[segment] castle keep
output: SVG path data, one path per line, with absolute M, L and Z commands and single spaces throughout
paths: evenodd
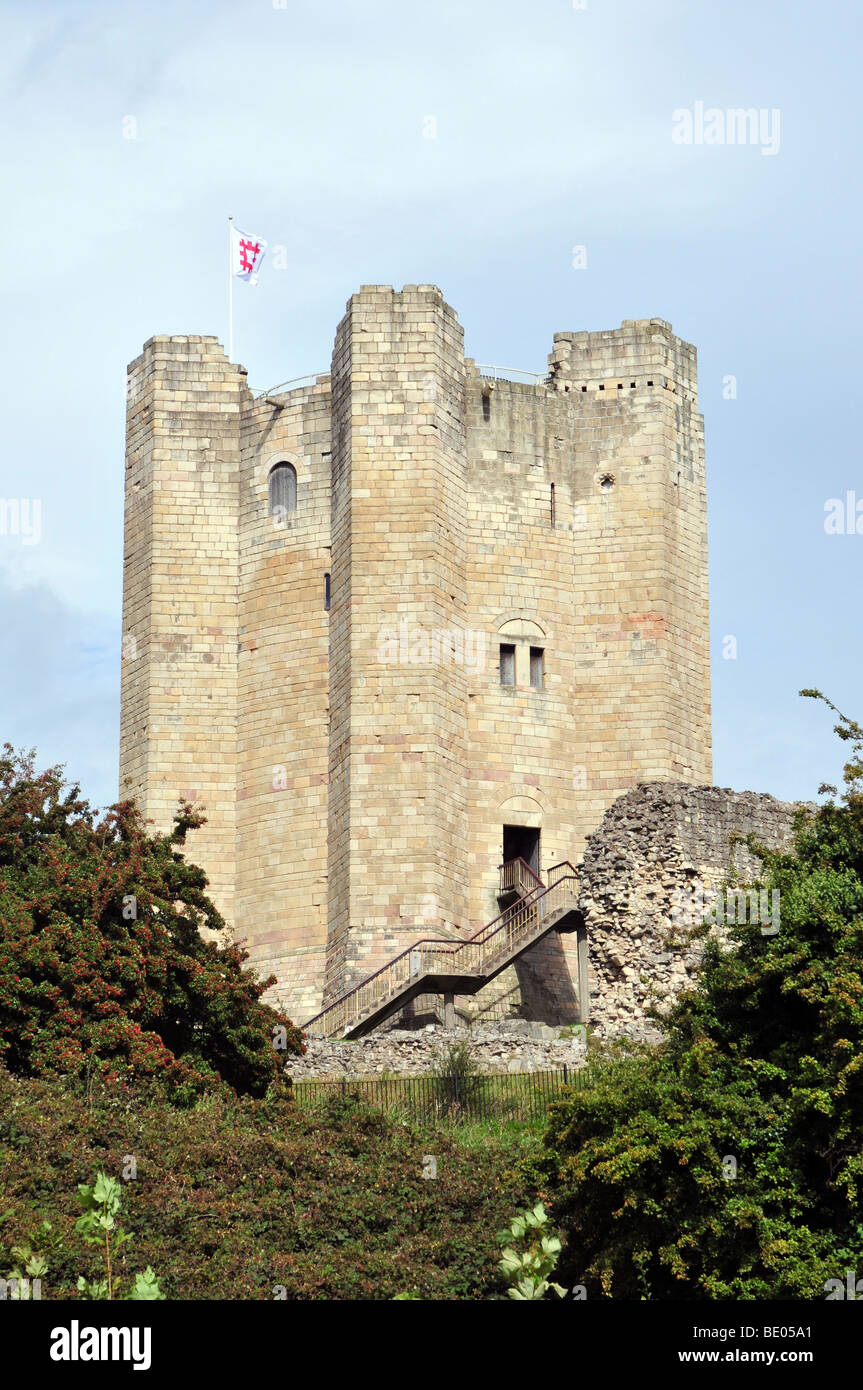
M 366 287 L 352 297 L 337 332 L 330 373 L 256 397 L 214 337 L 153 337 L 129 369 L 124 578 L 121 795 L 135 797 L 158 829 L 168 828 L 179 797 L 203 803 L 209 820 L 189 846 L 210 877 L 212 896 L 291 1015 L 301 1023 L 422 938 L 464 942 L 564 861 L 576 862 L 611 802 L 641 782 L 711 783 L 705 475 L 694 350 L 659 319 L 626 321 L 616 331 L 556 333 L 546 378 L 516 381 L 465 360 L 458 318 L 433 286 Z M 579 1018 L 577 933 L 551 931 L 536 940 L 472 998 L 471 1006 Z

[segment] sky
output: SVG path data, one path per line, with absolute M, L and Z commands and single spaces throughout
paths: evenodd
M 267 239 L 271 247 L 258 287 L 236 286 L 235 351 L 255 389 L 328 368 L 334 332 L 349 296 L 363 284 L 437 283 L 460 316 L 468 354 L 479 361 L 543 373 L 555 331 L 614 329 L 624 319 L 662 317 L 699 350 L 700 407 L 705 417 L 710 539 L 715 784 L 810 800 L 821 782 L 839 783 L 846 747 L 834 737 L 830 710 L 797 694 L 816 685 L 851 717 L 863 718 L 859 593 L 863 544 L 863 477 L 859 441 L 860 36 L 859 13 L 852 3 L 672 0 L 471 0 L 413 7 L 397 0 L 149 0 L 146 4 L 5 2 L 0 87 L 3 110 L 0 302 L 3 400 L 0 460 L 0 600 L 6 660 L 0 664 L 0 740 L 37 750 L 39 765 L 59 762 L 98 806 L 117 799 L 126 366 L 155 333 L 227 334 L 226 217 Z M 741 108 L 759 113 L 742 138 L 728 112 Z

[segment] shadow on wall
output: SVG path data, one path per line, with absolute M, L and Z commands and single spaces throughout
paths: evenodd
M 519 1019 L 560 1027 L 573 1025 L 581 1021 L 577 986 L 576 932 L 567 932 L 565 936 L 572 941 L 572 953 L 568 954 L 561 934 L 553 929 L 475 995 L 457 995 L 454 1000 L 455 1024 L 460 1027 Z M 444 995 L 428 993 L 416 997 L 383 1023 L 383 1030 L 420 1030 L 431 1024 L 445 1026 Z M 579 928 L 583 926 L 583 918 L 577 914 Z
M 562 935 L 553 929 L 514 964 L 521 995 L 520 1016 L 528 1020 L 563 1026 L 577 1023 L 580 1019 L 578 993 L 571 974 L 575 967 L 575 957 L 569 957 L 565 949 Z M 568 933 L 575 948 L 576 934 Z

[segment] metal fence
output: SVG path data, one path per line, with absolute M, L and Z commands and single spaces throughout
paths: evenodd
M 565 1065 L 558 1070 L 529 1073 L 505 1073 L 468 1077 L 457 1075 L 424 1075 L 408 1078 L 328 1081 L 312 1080 L 294 1082 L 293 1093 L 297 1105 L 303 1110 L 324 1104 L 332 1097 L 351 1097 L 373 1108 L 398 1112 L 422 1123 L 467 1120 L 508 1120 L 529 1121 L 544 1118 L 548 1105 L 560 1096 L 565 1086 L 582 1088 L 591 1084 L 591 1067 L 571 1069 Z

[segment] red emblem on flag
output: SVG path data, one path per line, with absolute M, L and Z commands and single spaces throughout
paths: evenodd
M 240 263 L 242 271 L 252 272 L 255 268 L 256 263 L 260 250 L 260 243 L 250 241 L 246 239 L 241 239 L 239 243 L 240 253 Z
M 232 226 L 231 231 L 232 265 L 232 275 L 245 280 L 253 285 L 257 283 L 257 275 L 267 247 L 267 241 Z

